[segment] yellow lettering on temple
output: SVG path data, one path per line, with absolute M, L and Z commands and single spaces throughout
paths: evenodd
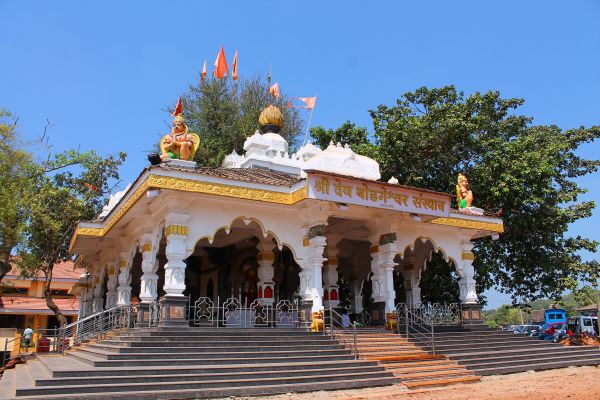
M 338 180 L 336 178 L 336 181 L 333 185 L 335 194 L 341 197 L 343 197 L 344 194 L 348 197 L 352 197 L 352 186 L 344 185 Z
M 318 192 L 325 194 L 329 194 L 330 185 L 329 181 L 325 178 L 322 178 L 321 181 L 315 181 L 315 191 Z
M 413 197 L 413 203 L 416 208 L 423 208 L 428 209 L 434 211 L 444 211 L 445 205 L 443 201 L 433 199 L 429 198 L 419 197 Z

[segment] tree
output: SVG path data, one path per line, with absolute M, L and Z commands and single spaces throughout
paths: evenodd
M 67 321 L 50 296 L 50 288 L 54 264 L 71 258 L 68 252 L 68 243 L 79 220 L 92 220 L 100 210 L 112 188 L 111 184 L 119 179 L 118 168 L 125 159 L 125 152 L 115 156 L 101 157 L 93 151 L 83 152 L 72 150 L 53 155 L 47 138 L 38 141 L 37 156 L 45 153 L 46 157 L 39 161 L 18 138 L 15 130 L 17 119 L 6 111 L 0 111 L 0 133 L 2 140 L 0 144 L 0 281 L 10 269 L 10 262 L 17 262 L 23 276 L 36 276 L 41 270 L 46 278 L 44 293 L 47 305 L 57 316 L 61 325 Z
M 439 252 L 434 252 L 431 257 L 431 261 L 427 261 L 426 267 L 421 276 L 420 284 L 422 300 L 425 303 L 460 303 L 458 284 L 459 279 L 456 273 L 453 265 L 445 261 Z
M 363 127 L 357 127 L 354 123 L 347 121 L 336 129 L 326 129 L 321 126 L 316 126 L 310 129 L 311 137 L 315 140 L 315 144 L 324 149 L 332 142 L 335 143 L 339 143 L 348 144 L 355 152 L 372 157 L 375 157 L 376 146 L 370 143 L 367 130 Z
M 271 104 L 279 107 L 284 117 L 284 126 L 280 133 L 293 148 L 297 138 L 301 132 L 303 124 L 297 109 L 284 107 L 289 100 L 283 93 L 277 100 L 268 92 L 269 86 L 258 76 L 251 79 L 241 79 L 235 82 L 228 79 L 208 79 L 198 85 L 190 85 L 188 90 L 183 96 L 183 114 L 190 131 L 197 133 L 201 139 L 201 143 L 195 157 L 196 161 L 203 166 L 220 166 L 224 157 L 234 150 L 239 153 L 243 150 L 243 145 L 246 138 L 254 133 L 258 126 L 258 118 L 262 110 Z
M 0 109 L 0 282 L 11 269 L 10 261 L 11 255 L 22 241 L 24 236 L 24 229 L 29 211 L 30 200 L 29 195 L 32 193 L 27 190 L 31 185 L 37 174 L 37 168 L 30 154 L 22 149 L 15 131 L 17 120 L 11 113 L 4 109 Z
M 102 157 L 91 151 L 85 152 L 69 151 L 54 156 L 40 165 L 46 171 L 54 171 L 53 175 L 45 174 L 40 176 L 30 188 L 36 194 L 31 196 L 30 212 L 25 228 L 26 235 L 20 247 L 19 262 L 22 270 L 32 275 L 41 269 L 45 276 L 44 296 L 48 307 L 55 313 L 61 326 L 65 323 L 66 319 L 51 297 L 50 290 L 54 264 L 70 259 L 68 245 L 78 222 L 82 220 L 92 220 L 100 211 L 106 196 L 112 190 L 111 183 L 119 179 L 118 168 L 127 156 L 122 152 L 115 156 Z M 68 166 L 77 166 L 73 171 Z
M 567 230 L 570 223 L 590 216 L 595 202 L 581 202 L 577 200 L 584 191 L 574 179 L 598 171 L 600 161 L 580 158 L 575 152 L 581 144 L 591 142 L 600 137 L 600 127 L 570 129 L 565 131 L 555 126 L 535 126 L 530 117 L 519 115 L 518 110 L 525 100 L 502 98 L 499 92 L 475 93 L 467 97 L 450 85 L 437 89 L 421 88 L 405 94 L 392 106 L 382 105 L 370 112 L 373 119 L 375 150 L 367 151 L 379 162 L 383 181 L 395 176 L 401 184 L 453 193 L 458 173 L 463 171 L 468 175 L 475 197 L 474 205 L 489 211 L 501 210 L 506 230 L 499 240 L 482 239 L 476 241 L 474 250 L 478 289 L 479 293 L 496 284 L 503 292 L 510 292 L 515 302 L 521 299 L 534 299 L 542 296 L 557 297 L 567 288 L 574 289 L 579 281 L 592 282 L 597 279 L 598 263 L 594 261 L 583 262 L 579 253 L 583 250 L 595 252 L 599 242 L 581 237 L 567 237 Z M 335 131 L 315 131 L 317 138 L 333 137 L 339 132 L 348 132 L 348 123 Z M 351 139 L 361 136 L 357 134 L 345 135 Z M 365 151 L 358 146 L 357 152 Z

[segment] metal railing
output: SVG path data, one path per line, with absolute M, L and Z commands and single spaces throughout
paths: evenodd
M 357 343 L 357 338 L 356 323 L 350 323 L 349 317 L 346 323 L 350 326 L 345 326 L 344 317 L 336 311 L 330 306 L 329 309 L 329 314 L 325 316 L 329 321 L 329 325 L 324 321 L 323 335 L 330 335 L 331 339 L 338 340 L 345 348 L 350 350 L 355 359 L 359 359 L 359 355 Z
M 5 339 L 4 348 L 2 359 L 1 367 L 5 366 L 7 362 L 11 359 L 12 355 L 16 355 L 32 351 L 47 352 L 57 352 L 59 347 L 58 335 L 59 331 L 58 328 L 46 329 L 38 328 L 32 332 L 30 337 L 27 338 L 21 334 L 20 336 L 10 339 Z
M 58 352 L 63 354 L 66 349 L 80 344 L 91 339 L 104 338 L 108 332 L 120 329 L 127 329 L 135 326 L 137 317 L 137 305 L 131 305 L 127 306 L 120 306 L 105 310 L 99 312 L 59 328 L 58 337 Z
M 406 307 L 414 314 L 416 314 L 428 323 L 435 325 L 458 325 L 462 322 L 461 318 L 462 316 L 461 305 L 458 303 L 424 303 L 420 304 L 416 307 L 410 306 L 405 303 L 399 303 L 396 307 Z
M 431 353 L 435 355 L 435 332 L 434 325 L 431 320 L 426 320 L 419 314 L 410 309 L 405 304 L 401 303 L 396 308 L 398 319 L 397 327 L 399 335 L 401 332 L 401 327 L 404 326 L 406 337 L 409 339 L 413 339 L 418 342 L 424 347 L 430 349 Z
M 249 328 L 252 327 L 298 327 L 300 322 L 298 301 L 281 300 L 277 303 L 272 305 L 263 303 L 257 299 L 248 304 L 235 297 L 228 298 L 221 302 L 219 297 L 214 301 L 208 297 L 201 297 L 189 307 L 188 318 L 192 326 L 235 327 Z

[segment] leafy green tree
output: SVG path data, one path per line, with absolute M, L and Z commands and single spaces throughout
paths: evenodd
M 93 219 L 99 213 L 108 193 L 112 190 L 112 184 L 119 179 L 118 168 L 125 159 L 125 152 L 114 156 L 103 157 L 92 151 L 85 152 L 69 151 L 64 153 L 53 155 L 49 161 L 43 162 L 40 166 L 45 171 L 53 171 L 53 174 L 44 173 L 28 189 L 35 195 L 29 196 L 31 200 L 28 219 L 24 230 L 26 234 L 19 248 L 19 262 L 22 270 L 31 275 L 35 275 L 40 270 L 44 273 L 46 280 L 43 293 L 48 307 L 54 312 L 62 327 L 66 319 L 50 295 L 50 286 L 52 279 L 54 264 L 70 259 L 69 242 L 79 221 Z
M 22 149 L 23 144 L 19 142 L 15 129 L 17 120 L 11 113 L 4 109 L 0 109 L 0 282 L 11 269 L 10 262 L 11 256 L 24 238 L 24 230 L 30 208 L 30 197 L 31 193 L 28 189 L 37 175 L 38 169 L 29 153 Z
M 283 94 L 276 100 L 269 92 L 269 85 L 258 76 L 250 79 L 242 78 L 236 82 L 226 79 L 209 78 L 198 85 L 191 85 L 188 90 L 183 96 L 183 114 L 190 131 L 197 133 L 201 139 L 201 143 L 195 158 L 200 165 L 217 167 L 221 165 L 223 158 L 234 150 L 239 153 L 243 150 L 244 141 L 258 129 L 258 118 L 262 110 L 271 104 L 279 107 L 284 117 L 284 125 L 280 133 L 293 148 L 302 129 L 303 123 L 297 108 L 284 107 L 290 99 Z
M 486 311 L 483 311 L 482 318 L 487 325 L 492 328 L 497 328 L 501 326 L 516 325 L 521 324 L 529 318 L 529 314 L 524 312 L 518 308 L 505 305 L 501 305 L 498 309 Z
M 332 142 L 335 143 L 339 143 L 348 144 L 355 152 L 372 157 L 376 157 L 375 151 L 378 148 L 370 142 L 366 128 L 362 127 L 357 127 L 354 123 L 347 121 L 336 129 L 326 129 L 321 126 L 316 126 L 310 129 L 311 137 L 315 140 L 315 144 L 324 149 Z
M 578 197 L 586 191 L 577 184 L 576 179 L 597 171 L 600 161 L 580 158 L 575 151 L 583 144 L 600 138 L 600 127 L 562 130 L 556 126 L 537 126 L 532 124 L 532 119 L 518 113 L 524 99 L 503 99 L 498 92 L 474 93 L 466 97 L 453 86 L 432 89 L 423 87 L 403 95 L 394 106 L 382 105 L 370 111 L 374 126 L 374 149 L 367 151 L 359 145 L 355 150 L 362 154 L 373 156 L 379 162 L 383 181 L 395 176 L 401 184 L 454 193 L 458 172 L 464 172 L 468 175 L 475 198 L 474 205 L 493 212 L 498 210 L 504 219 L 505 231 L 498 240 L 482 239 L 477 241 L 474 249 L 478 289 L 479 293 L 495 285 L 513 296 L 513 301 L 543 297 L 558 297 L 566 289 L 575 289 L 579 281 L 593 283 L 598 277 L 598 261 L 581 261 L 581 250 L 595 252 L 599 242 L 581 237 L 568 237 L 567 232 L 570 223 L 590 216 L 595 204 L 591 201 L 581 202 Z M 323 141 L 335 136 L 355 141 L 365 136 L 349 123 L 337 130 L 315 129 L 315 137 Z
M 112 190 L 114 182 L 118 182 L 118 168 L 125 159 L 125 153 L 106 157 L 100 156 L 93 151 L 83 152 L 72 150 L 57 154 L 50 154 L 47 140 L 39 141 L 38 146 L 29 145 L 45 156 L 43 160 L 38 160 L 19 139 L 15 129 L 17 119 L 3 109 L 0 113 L 0 134 L 2 141 L 0 145 L 0 281 L 10 269 L 10 261 L 17 263 L 23 276 L 36 276 L 41 270 L 46 278 L 44 294 L 47 305 L 57 316 L 61 325 L 67 321 L 50 296 L 50 285 L 52 280 L 53 268 L 56 263 L 70 259 L 68 244 L 77 223 L 82 220 L 91 220 L 98 214 L 106 200 L 106 194 Z
M 422 272 L 420 284 L 422 301 L 430 303 L 460 303 L 459 294 L 458 281 L 459 279 L 452 264 L 445 262 L 440 253 L 433 253 L 430 261 L 428 261 L 425 270 Z

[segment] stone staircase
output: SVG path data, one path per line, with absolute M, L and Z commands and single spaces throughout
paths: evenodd
M 298 329 L 164 328 L 137 328 L 88 343 L 68 352 L 66 356 L 46 355 L 7 371 L 0 382 L 0 398 L 5 399 L 160 399 L 180 399 L 259 395 L 382 386 L 397 383 L 397 379 L 374 360 L 355 360 L 350 351 L 328 337 Z
M 475 326 L 473 327 L 436 327 L 436 349 L 439 354 L 444 354 L 454 361 L 479 375 L 489 375 L 558 368 L 573 366 L 600 365 L 600 348 L 591 346 L 566 346 L 508 332 L 495 330 L 485 327 Z
M 480 377 L 444 355 L 433 355 L 410 341 L 404 336 L 379 328 L 359 328 L 357 332 L 357 345 L 360 359 L 376 361 L 399 380 L 399 382 L 411 389 L 460 383 L 470 383 L 479 381 Z M 343 341 L 347 342 L 352 339 L 347 334 Z

